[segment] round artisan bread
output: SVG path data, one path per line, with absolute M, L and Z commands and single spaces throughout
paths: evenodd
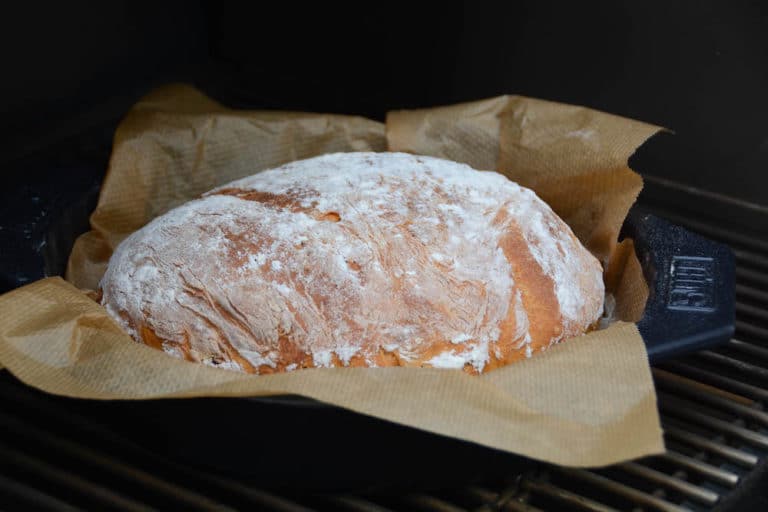
M 113 255 L 101 283 L 102 305 L 136 340 L 186 360 L 253 373 L 268 373 L 312 367 L 349 366 L 409 366 L 459 368 L 475 374 L 507 364 L 587 331 L 602 315 L 604 294 L 601 265 L 579 242 L 567 225 L 531 191 L 494 172 L 482 172 L 452 161 L 398 153 L 337 153 L 295 162 L 222 186 L 159 217 L 123 241 Z

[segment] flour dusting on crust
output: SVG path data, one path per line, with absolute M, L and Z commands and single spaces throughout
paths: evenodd
M 434 158 L 395 153 L 340 153 L 294 162 L 220 187 L 159 217 L 120 243 L 101 283 L 105 308 L 136 339 L 181 358 L 260 374 L 309 367 L 352 366 L 430 366 L 479 372 L 529 355 L 559 341 L 584 332 L 602 313 L 603 284 L 600 265 L 577 241 L 568 227 L 532 192 L 493 172 L 478 172 L 465 165 Z M 500 242 L 506 235 L 527 244 L 530 253 L 519 258 Z M 553 294 L 549 312 L 526 306 L 539 294 Z M 496 222 L 502 209 L 511 221 Z M 542 322 L 553 324 L 542 331 Z

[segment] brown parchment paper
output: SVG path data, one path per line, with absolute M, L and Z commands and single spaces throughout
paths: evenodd
M 168 86 L 139 101 L 116 131 L 112 158 L 92 222 L 92 231 L 78 238 L 69 261 L 67 279 L 48 278 L 0 296 L 0 365 L 28 384 L 52 393 L 91 399 L 142 399 L 176 397 L 298 394 L 402 424 L 563 465 L 596 467 L 663 451 L 655 394 L 643 343 L 634 324 L 643 310 L 648 291 L 630 241 L 616 245 L 617 231 L 643 183 L 625 164 L 631 152 L 659 128 L 587 109 L 511 96 L 434 109 L 390 113 L 385 125 L 357 117 L 300 113 L 239 111 L 224 108 L 187 86 Z M 132 341 L 86 293 L 96 287 L 114 246 L 148 220 L 216 185 L 292 160 L 335 151 L 381 151 L 387 149 L 442 156 L 483 169 L 497 169 L 538 192 L 569 223 L 580 238 L 605 264 L 607 288 L 616 301 L 615 322 L 605 329 L 565 342 L 528 360 L 475 377 L 459 371 L 409 368 L 344 368 L 304 370 L 286 374 L 253 376 L 182 361 Z

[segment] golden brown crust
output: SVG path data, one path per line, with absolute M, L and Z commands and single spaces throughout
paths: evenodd
M 400 154 L 356 153 L 325 156 L 296 163 L 224 186 L 157 219 L 125 241 L 114 254 L 102 283 L 103 305 L 138 341 L 191 361 L 262 374 L 314 367 L 345 366 L 432 366 L 478 373 L 527 357 L 562 340 L 584 333 L 602 313 L 603 287 L 601 265 L 581 246 L 567 226 L 535 195 L 494 173 L 478 172 L 452 162 Z

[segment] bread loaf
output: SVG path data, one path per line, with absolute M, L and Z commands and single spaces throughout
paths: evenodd
M 578 241 L 568 226 L 531 191 L 494 172 L 479 172 L 465 165 L 435 158 L 396 153 L 341 153 L 298 161 L 227 184 L 160 216 L 122 242 L 113 254 L 101 283 L 101 303 L 134 339 L 174 356 L 219 367 L 264 374 L 313 367 L 350 366 L 406 366 L 454 368 L 477 374 L 531 355 L 561 341 L 585 333 L 602 315 L 604 293 L 601 265 Z

